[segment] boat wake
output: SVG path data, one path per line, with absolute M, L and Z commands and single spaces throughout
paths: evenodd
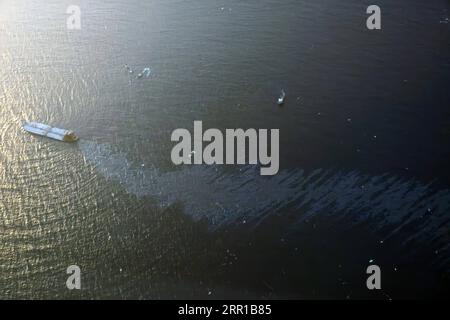
M 450 209 L 450 190 L 446 189 L 437 190 L 416 180 L 404 178 L 390 174 L 371 176 L 356 171 L 340 172 L 333 170 L 319 169 L 309 172 L 299 169 L 284 170 L 271 177 L 260 176 L 258 167 L 252 166 L 244 166 L 237 173 L 226 173 L 217 166 L 191 166 L 170 172 L 162 172 L 155 168 L 130 163 L 125 154 L 113 150 L 109 145 L 84 141 L 80 144 L 85 160 L 106 178 L 117 182 L 130 193 L 138 197 L 149 196 L 155 198 L 160 206 L 164 207 L 179 203 L 183 205 L 185 213 L 191 216 L 195 221 L 206 220 L 212 231 L 228 226 L 245 223 L 256 227 L 266 216 L 278 214 L 285 208 L 289 208 L 289 212 L 295 212 L 294 223 L 289 226 L 295 229 L 303 222 L 316 217 L 325 216 L 339 220 L 351 221 L 353 225 L 371 221 L 376 221 L 371 228 L 375 234 L 383 232 L 384 239 L 400 235 L 404 245 L 411 243 L 430 244 L 442 253 L 449 251 L 449 235 L 450 219 L 448 213 Z M 440 257 L 450 257 L 448 253 Z

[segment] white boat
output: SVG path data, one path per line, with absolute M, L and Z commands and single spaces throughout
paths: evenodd
M 278 105 L 282 105 L 284 104 L 285 98 L 286 95 L 284 89 L 283 91 L 282 89 L 281 94 L 277 101 Z
M 41 136 L 47 137 L 53 139 L 66 142 L 74 142 L 78 140 L 78 137 L 71 131 L 64 129 L 56 128 L 45 124 L 34 122 L 25 122 L 22 127 L 27 132 Z

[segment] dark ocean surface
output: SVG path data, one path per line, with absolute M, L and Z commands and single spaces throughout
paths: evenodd
M 368 1 L 304 0 L 150 0 L 74 1 L 0 0 L 0 299 L 25 298 L 214 298 L 365 298 L 388 299 L 449 296 L 450 290 L 450 74 L 449 1 L 378 0 L 382 13 L 382 30 L 369 31 L 366 27 Z M 271 177 L 259 175 L 259 166 L 174 166 L 170 160 L 172 131 L 178 128 L 193 130 L 193 120 L 203 120 L 203 128 L 280 128 L 280 173 Z M 72 145 L 29 135 L 20 128 L 23 121 L 37 121 L 74 130 L 82 140 Z M 382 290 L 368 291 L 366 268 L 373 263 L 381 266 Z M 82 291 L 66 289 L 67 266 L 79 265 L 82 273 Z M 68 30 L 66 8 L 74 3 L 81 7 L 81 30 Z M 287 92 L 286 104 L 279 108 L 275 102 L 282 88 Z M 136 75 L 145 67 L 151 68 L 151 75 L 137 80 Z M 124 65 L 135 70 L 130 75 Z

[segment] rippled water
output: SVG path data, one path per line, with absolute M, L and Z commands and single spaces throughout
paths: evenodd
M 371 33 L 364 27 L 368 3 L 356 1 L 198 1 L 81 1 L 82 30 L 66 30 L 66 10 L 72 1 L 0 1 L 0 298 L 208 298 L 240 297 L 351 298 L 356 297 L 397 298 L 449 294 L 450 173 L 448 169 L 450 122 L 448 86 L 450 78 L 448 2 L 381 1 L 383 30 Z M 170 160 L 170 133 L 176 128 L 192 128 L 194 120 L 202 120 L 206 128 L 280 128 L 281 169 L 275 177 L 260 177 L 258 168 L 212 166 L 174 167 Z M 75 130 L 82 138 L 76 145 L 63 144 L 24 133 L 19 126 L 28 119 Z M 373 259 L 383 270 L 383 292 L 367 292 L 364 272 Z M 82 268 L 82 291 L 66 290 L 66 268 L 73 263 Z M 281 88 L 287 91 L 287 104 L 281 109 L 273 104 Z M 149 78 L 137 79 L 136 74 L 147 66 L 153 71 Z M 128 75 L 125 63 L 136 72 Z

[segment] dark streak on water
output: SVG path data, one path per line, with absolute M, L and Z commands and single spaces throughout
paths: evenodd
M 78 33 L 65 30 L 65 10 L 72 1 L 0 1 L 0 298 L 202 298 L 257 298 L 284 297 L 307 298 L 381 298 L 430 297 L 449 293 L 450 119 L 448 84 L 450 79 L 448 1 L 379 1 L 383 14 L 383 31 L 368 32 L 365 27 L 367 1 L 197 1 L 81 1 L 83 29 Z M 173 167 L 170 161 L 170 132 L 179 127 L 192 128 L 193 120 L 203 120 L 204 127 L 231 128 L 281 128 L 281 171 L 276 177 L 261 177 L 256 167 Z M 37 120 L 74 129 L 84 138 L 75 147 L 25 135 L 20 129 L 22 120 Z M 371 259 L 382 268 L 383 291 L 370 293 L 365 287 L 365 270 Z M 65 289 L 66 269 L 69 264 L 79 264 L 83 271 L 83 290 L 74 293 Z M 139 81 L 125 72 L 124 63 L 137 69 L 152 67 L 152 77 Z M 289 94 L 285 107 L 277 108 L 273 102 L 282 87 Z

